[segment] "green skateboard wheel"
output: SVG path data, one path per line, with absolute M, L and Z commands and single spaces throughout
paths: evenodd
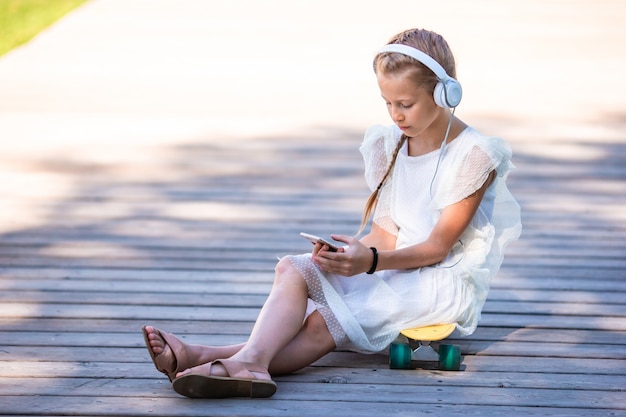
M 461 350 L 459 345 L 453 345 L 441 344 L 439 348 L 439 369 L 447 371 L 457 371 L 460 369 L 461 355 Z
M 411 369 L 411 357 L 412 351 L 410 345 L 407 343 L 397 343 L 395 342 L 390 345 L 389 359 L 389 363 L 390 369 Z

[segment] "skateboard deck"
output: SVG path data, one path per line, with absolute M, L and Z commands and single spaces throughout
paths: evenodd
M 436 325 L 406 329 L 401 331 L 401 334 L 413 340 L 420 341 L 438 341 L 444 339 L 454 332 L 455 328 L 455 324 L 445 324 L 443 325 Z

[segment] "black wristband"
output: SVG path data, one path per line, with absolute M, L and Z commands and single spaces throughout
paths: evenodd
M 371 250 L 373 254 L 373 260 L 372 265 L 369 271 L 367 271 L 367 274 L 373 274 L 376 270 L 378 262 L 378 252 L 376 248 L 374 247 L 370 247 Z

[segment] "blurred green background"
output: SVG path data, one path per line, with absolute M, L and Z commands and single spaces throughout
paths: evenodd
M 89 0 L 0 0 L 0 57 L 14 48 L 27 42 L 34 37 L 41 31 L 55 22 L 69 12 Z

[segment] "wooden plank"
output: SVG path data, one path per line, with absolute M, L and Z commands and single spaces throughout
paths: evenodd
M 0 318 L 0 328 L 8 334 L 4 341 L 15 340 L 16 334 L 32 332 L 40 335 L 45 338 L 51 333 L 75 334 L 85 342 L 90 340 L 102 343 L 100 335 L 105 335 L 104 339 L 109 340 L 117 334 L 124 335 L 127 339 L 128 343 L 124 345 L 120 339 L 118 346 L 135 346 L 138 334 L 142 325 L 147 323 L 143 320 L 123 319 L 119 320 L 111 319 L 102 319 L 91 321 L 86 321 L 78 319 L 48 318 L 24 318 L 16 322 L 12 319 Z M 466 340 L 476 340 L 540 342 L 551 342 L 597 344 L 625 344 L 624 331 L 609 331 L 556 328 L 549 331 L 542 327 L 492 327 L 481 325 L 473 335 L 461 338 L 453 337 L 449 339 L 455 343 L 463 344 Z M 203 335 L 248 335 L 253 326 L 253 321 L 237 322 L 230 322 L 226 327 L 218 321 L 150 320 L 150 324 L 168 331 L 172 331 L 181 336 L 187 338 L 194 343 L 209 343 L 209 340 L 203 340 Z M 15 326 L 18 330 L 10 330 Z
M 35 267 L 52 265 L 60 261 L 68 266 L 76 265 L 78 267 L 94 266 L 138 268 L 142 266 L 150 268 L 157 268 L 161 266 L 185 268 L 181 264 L 186 263 L 194 265 L 232 263 L 249 263 L 253 261 L 275 263 L 278 255 L 298 253 L 292 248 L 298 247 L 301 253 L 305 253 L 309 248 L 302 239 L 289 246 L 284 243 L 270 245 L 260 240 L 255 245 L 266 247 L 250 253 L 250 245 L 254 242 L 248 241 L 244 247 L 227 247 L 221 246 L 197 248 L 188 247 L 172 248 L 129 247 L 120 245 L 96 245 L 83 243 L 80 248 L 57 245 L 31 249 L 23 246 L 7 248 L 3 250 L 0 260 L 6 267 L 17 266 Z M 576 255 L 576 251 L 538 248 L 524 253 L 525 257 L 533 257 L 537 265 L 553 266 L 563 265 L 569 268 L 592 263 L 597 269 L 622 269 L 626 264 L 626 260 L 623 256 L 625 249 L 620 248 L 604 249 L 584 249 L 585 256 Z M 507 258 L 507 267 L 523 266 L 524 258 L 513 254 Z
M 517 357 L 508 357 L 473 355 L 467 355 L 463 357 L 463 372 L 468 372 L 468 368 L 475 372 L 531 372 L 551 374 L 573 374 L 626 375 L 624 361 L 615 359 L 569 358 L 535 357 L 529 358 L 524 356 L 524 351 L 519 351 Z M 368 367 L 386 367 L 389 358 L 383 355 L 377 355 L 373 357 L 369 355 L 359 355 L 348 352 L 333 352 L 315 363 L 316 366 L 343 367 L 353 367 L 357 368 Z M 482 374 L 474 374 L 477 378 Z
M 294 400 L 283 398 L 273 397 L 272 401 L 254 400 L 245 400 L 193 401 L 177 398 L 169 398 L 162 395 L 156 398 L 141 399 L 136 397 L 130 398 L 110 397 L 98 400 L 88 397 L 69 397 L 59 402 L 56 397 L 42 397 L 32 402 L 25 402 L 21 396 L 8 396 L 2 400 L 8 415 L 19 413 L 30 413 L 34 416 L 40 415 L 41 410 L 45 410 L 47 416 L 66 415 L 79 410 L 88 415 L 105 415 L 109 416 L 113 413 L 126 416 L 144 413 L 151 415 L 158 411 L 159 415 L 168 416 L 201 417 L 206 416 L 208 408 L 212 416 L 273 417 L 292 412 L 302 417 L 308 417 L 325 415 L 331 409 L 334 416 L 341 417 L 369 417 L 373 415 L 392 415 L 400 417 L 414 416 L 417 411 L 432 409 L 447 416 L 474 416 L 497 415 L 571 417 L 586 416 L 584 417 L 606 416 L 610 411 L 611 404 L 607 404 L 605 409 L 554 407 L 539 407 L 532 405 L 515 406 L 503 405 L 460 405 L 436 403 L 431 407 L 421 404 L 398 402 L 373 403 L 330 400 L 305 399 L 299 398 Z M 421 393 L 411 393 L 410 398 Z
M 90 268 L 84 269 L 79 268 L 75 269 L 65 268 L 61 266 L 54 266 L 43 268 L 0 268 L 0 285 L 14 285 L 17 290 L 20 282 L 25 282 L 33 288 L 39 285 L 46 288 L 43 282 L 47 279 L 62 286 L 64 282 L 77 283 L 79 286 L 82 280 L 89 281 L 94 285 L 109 281 L 121 285 L 124 281 L 135 280 L 158 282 L 159 286 L 169 283 L 173 278 L 187 282 L 198 282 L 217 281 L 240 282 L 248 283 L 258 281 L 272 283 L 274 271 L 258 272 L 249 272 L 242 274 L 237 271 L 216 271 L 211 269 L 202 271 L 186 270 L 159 270 L 129 269 L 125 268 L 115 269 Z
M 564 375 L 527 372 L 480 372 L 480 378 L 466 372 L 449 372 L 445 373 L 423 370 L 400 371 L 387 369 L 311 367 L 295 375 L 279 376 L 275 377 L 276 383 L 320 383 L 371 384 L 373 380 L 382 385 L 436 386 L 440 385 L 503 388 L 527 388 L 581 390 L 590 391 L 619 391 L 625 377 L 621 375 Z M 108 377 L 87 378 L 83 377 L 39 377 L 30 379 L 17 377 L 7 378 L 0 380 L 0 391 L 5 395 L 19 395 L 23 393 L 23 387 L 27 385 L 42 395 L 62 395 L 64 391 L 69 390 L 75 395 L 88 395 L 91 390 L 97 389 L 102 396 L 129 396 L 141 384 L 146 389 L 157 389 L 152 387 L 163 387 L 168 382 L 164 376 L 156 372 L 146 373 L 136 366 L 139 373 L 118 378 L 115 384 L 111 384 Z
M 496 356 L 500 357 L 521 356 L 528 358 L 542 357 L 561 358 L 581 358 L 626 360 L 624 344 L 600 344 L 588 345 L 584 344 L 542 343 L 536 342 L 530 343 L 509 341 L 505 342 L 481 341 L 471 340 L 460 343 L 462 354 L 467 355 Z M 9 338 L 3 349 L 9 353 L 12 344 L 21 344 L 25 346 L 75 346 L 65 341 L 61 334 L 51 334 L 46 338 L 38 336 L 28 338 L 15 334 L 7 337 L 18 337 L 15 341 Z M 218 345 L 227 345 L 243 343 L 247 340 L 247 336 L 241 335 L 220 335 L 213 337 L 205 337 L 209 344 Z M 110 347 L 113 341 L 102 345 Z M 99 339 L 92 335 L 88 335 L 94 339 Z M 79 342 L 76 346 L 83 346 Z
M 181 337 L 192 338 L 193 343 L 209 342 L 202 335 L 248 335 L 252 329 L 253 321 L 230 322 L 225 326 L 223 322 L 206 320 L 196 321 L 166 319 L 162 320 L 151 320 L 126 318 L 117 320 L 108 318 L 88 320 L 65 318 L 23 318 L 19 320 L 0 318 L 0 328 L 7 332 L 35 332 L 46 338 L 49 333 L 83 333 L 82 340 L 87 341 L 101 333 L 108 334 L 122 333 L 126 335 L 128 343 L 123 346 L 140 346 L 143 340 L 138 337 L 142 325 L 151 324 L 170 332 L 174 332 Z M 623 344 L 623 331 L 608 330 L 604 331 L 599 330 L 599 326 L 590 326 L 593 330 L 580 330 L 580 321 L 558 321 L 548 317 L 548 323 L 543 324 L 529 325 L 529 320 L 523 317 L 519 319 L 522 327 L 500 327 L 496 324 L 504 319 L 493 320 L 493 326 L 487 326 L 484 322 L 490 319 L 488 315 L 474 335 L 454 341 L 462 345 L 467 340 L 505 340 L 509 339 L 528 342 L 540 341 L 572 343 L 594 344 L 598 343 Z M 11 340 L 9 334 L 6 340 Z
M 98 309 L 92 308 L 91 304 L 68 304 L 64 303 L 46 304 L 41 305 L 12 303 L 0 305 L 0 317 L 9 318 L 76 318 L 89 319 L 128 318 L 139 320 L 196 320 L 203 321 L 207 320 L 240 321 L 255 321 L 261 306 L 233 307 L 219 307 L 150 305 L 132 306 L 106 305 L 99 305 Z M 570 317 L 553 315 L 519 315 L 513 316 L 506 314 L 485 312 L 482 317 L 481 325 L 507 327 L 516 327 L 575 328 L 589 330 L 600 329 L 605 330 L 626 331 L 626 324 L 622 317 L 588 316 L 574 316 Z
M 79 222 L 72 227 L 65 225 L 63 219 L 42 225 L 40 233 L 33 230 L 7 234 L 4 243 L 34 245 L 48 242 L 52 239 L 70 243 L 85 236 L 100 242 L 123 242 L 156 246 L 187 246 L 196 244 L 208 245 L 212 242 L 196 240 L 202 237 L 209 237 L 232 244 L 245 242 L 235 242 L 233 238 L 239 236 L 243 230 L 247 230 L 253 239 L 270 230 L 275 234 L 267 234 L 267 239 L 299 239 L 297 234 L 302 226 L 311 226 L 291 217 L 277 218 L 271 223 L 246 222 L 226 223 L 207 218 L 200 222 L 192 218 L 144 216 L 132 220 L 121 218 L 117 220 L 118 228 L 107 228 L 97 219 L 92 223 Z M 524 246 L 531 242 L 544 246 L 571 248 L 579 246 L 592 247 L 592 243 L 596 238 L 601 240 L 598 244 L 605 246 L 610 242 L 622 247 L 625 242 L 620 242 L 619 236 L 624 233 L 625 226 L 621 224 L 611 224 L 612 228 L 605 230 L 606 220 L 600 220 L 600 214 L 588 216 L 587 221 L 597 220 L 595 224 L 601 229 L 589 229 L 558 227 L 542 227 L 552 224 L 555 219 L 547 215 L 541 210 L 535 212 L 524 210 L 524 225 L 529 225 L 522 230 L 522 240 L 514 242 L 513 246 Z M 333 213 L 333 218 L 319 218 L 315 211 L 307 211 L 303 208 L 302 213 L 311 213 L 311 219 L 323 226 L 327 224 L 338 224 L 342 229 L 351 230 L 358 225 L 364 201 L 357 197 L 354 201 L 349 200 L 349 210 L 345 207 Z M 342 204 L 346 203 L 345 192 L 341 191 L 338 195 L 332 195 L 318 201 L 314 200 L 302 203 L 293 200 L 284 202 L 291 207 L 312 204 L 326 204 L 341 197 Z M 178 232 L 171 237 L 173 242 L 149 239 L 173 229 Z M 231 208 L 248 208 L 247 204 L 233 204 Z M 620 204 L 610 205 L 611 210 L 619 210 Z M 567 216 L 562 216 L 561 222 L 572 220 Z M 129 204 L 126 210 L 132 210 L 136 208 L 133 204 Z M 557 242 L 564 237 L 571 237 L 568 241 Z M 215 196 L 210 196 L 208 200 L 213 201 Z M 73 218 L 75 224 L 79 218 Z M 619 222 L 619 218 L 610 223 Z M 613 195 L 606 195 L 613 200 Z
M 110 375 L 106 369 L 106 363 L 124 360 L 125 366 L 133 366 L 133 376 L 144 375 L 148 377 L 155 373 L 140 336 L 130 334 L 127 339 L 135 342 L 136 347 L 114 346 L 107 345 L 100 347 L 95 344 L 90 346 L 72 345 L 57 346 L 53 345 L 48 347 L 40 343 L 27 344 L 19 346 L 4 346 L 0 360 L 5 360 L 6 368 L 2 375 L 11 377 L 24 376 L 23 372 L 34 372 L 39 376 L 44 377 L 48 375 L 46 369 L 53 369 L 61 375 L 67 376 L 77 372 L 77 368 L 71 364 L 78 360 L 95 369 L 92 377 L 97 377 L 96 373 L 101 371 L 103 376 Z M 616 358 L 598 358 L 598 355 L 571 357 L 551 357 L 538 355 L 532 356 L 536 351 L 526 355 L 524 350 L 520 349 L 517 355 L 495 355 L 492 350 L 489 355 L 478 355 L 466 354 L 463 358 L 463 371 L 470 375 L 474 372 L 519 372 L 569 374 L 626 375 L 624 360 Z M 388 358 L 384 355 L 358 355 L 348 352 L 337 351 L 319 361 L 314 365 L 335 368 L 363 368 L 384 369 L 388 368 Z M 219 340 L 221 344 L 244 341 L 246 337 L 241 335 L 199 340 Z M 35 362 L 24 361 L 25 356 Z M 13 366 L 13 361 L 20 362 Z M 85 335 L 86 340 L 90 335 Z
M 254 293 L 256 288 L 264 288 L 260 293 L 268 293 L 274 275 L 273 271 L 232 271 L 199 270 L 115 269 L 78 269 L 74 271 L 62 268 L 24 269 L 20 268 L 0 273 L 0 289 L 11 290 L 25 290 L 29 289 L 45 291 L 73 289 L 98 291 L 115 290 L 125 291 L 129 286 L 138 285 L 140 281 L 157 284 L 150 289 L 154 292 L 171 290 L 170 286 L 173 285 L 181 291 L 188 287 L 199 289 L 204 292 L 217 282 L 221 285 L 232 285 L 229 291 L 238 292 L 237 288 L 246 288 L 250 285 Z M 626 283 L 622 280 L 617 282 L 612 279 L 563 277 L 564 273 L 556 278 L 547 277 L 544 270 L 541 276 L 532 279 L 509 275 L 513 272 L 509 268 L 502 270 L 492 285 L 492 289 L 515 289 L 545 291 L 583 291 L 594 297 L 596 293 L 611 291 L 618 294 L 626 292 Z M 259 286 L 253 285 L 260 282 L 265 284 Z M 530 275 L 535 270 L 528 270 Z M 617 272 L 614 277 L 618 279 Z M 184 282 L 184 287 L 179 283 Z
M 204 294 L 199 300 L 196 292 L 190 292 L 188 287 L 183 293 L 169 293 L 168 299 L 163 299 L 163 291 L 157 292 L 150 292 L 151 286 L 147 282 L 133 286 L 127 286 L 128 292 L 114 291 L 15 291 L 8 293 L 0 294 L 0 301 L 6 303 L 6 307 L 33 304 L 53 304 L 80 305 L 85 303 L 107 305 L 144 305 L 214 307 L 226 306 L 261 307 L 267 298 L 266 294 L 269 290 L 268 286 L 262 286 L 257 295 L 247 291 L 241 286 L 237 289 L 230 291 L 234 286 L 220 283 L 202 287 L 200 293 Z M 617 297 L 610 297 L 614 294 L 606 294 L 608 299 L 613 298 L 615 302 L 610 304 L 601 294 L 593 298 L 593 302 L 584 303 L 579 300 L 571 301 L 560 300 L 556 297 L 548 302 L 524 300 L 517 300 L 513 297 L 506 300 L 488 299 L 483 309 L 484 314 L 492 313 L 537 314 L 572 316 L 608 316 L 621 317 L 626 316 L 626 305 L 619 304 Z M 238 295 L 235 297 L 224 297 L 223 294 Z M 139 298 L 136 293 L 142 293 Z
M 42 259 L 98 257 L 106 258 L 135 259 L 159 257 L 167 257 L 179 259 L 208 259 L 224 257 L 228 259 L 234 259 L 241 258 L 242 252 L 249 256 L 248 250 L 253 249 L 257 254 L 291 251 L 298 248 L 303 253 L 307 251 L 309 247 L 304 240 L 294 240 L 291 236 L 282 238 L 276 237 L 271 241 L 266 240 L 261 236 L 254 238 L 239 239 L 235 237 L 229 241 L 217 241 L 212 239 L 196 243 L 196 245 L 157 246 L 138 242 L 125 242 L 92 240 L 90 243 L 83 235 L 83 241 L 33 244 L 15 244 L 1 248 L 3 256 L 18 258 L 28 253 Z M 578 253 L 577 257 L 587 260 L 624 260 L 624 251 L 626 247 L 620 247 L 616 245 L 601 247 L 581 245 L 576 247 L 548 246 L 540 246 L 534 245 L 523 249 L 523 256 L 537 258 L 558 258 L 569 259 L 576 256 L 579 251 L 584 250 L 584 254 Z M 272 245 L 260 248 L 264 243 Z M 516 255 L 512 253 L 511 257 L 515 259 Z
M 499 314 L 493 313 L 482 315 L 480 325 L 484 327 L 498 327 L 548 329 L 546 330 L 560 329 L 599 330 L 614 331 L 625 331 L 626 327 L 623 318 L 619 317 L 583 317 L 543 315 L 519 315 Z
M 37 377 L 72 377 L 77 375 L 96 378 L 101 377 L 114 378 L 119 376 L 120 369 L 134 377 L 148 378 L 160 376 L 151 363 L 147 352 L 143 346 L 135 348 L 119 347 L 102 348 L 94 346 L 85 347 L 81 346 L 62 346 L 58 347 L 26 346 L 5 347 L 2 353 L 4 368 L 0 369 L 0 376 L 11 378 L 32 376 Z M 576 358 L 554 357 L 527 357 L 521 354 L 517 356 L 467 355 L 463 357 L 462 372 L 467 374 L 469 378 L 480 380 L 483 373 L 525 373 L 561 375 L 564 380 L 568 379 L 567 375 L 579 375 L 578 379 L 586 379 L 586 375 L 614 375 L 622 378 L 626 376 L 625 362 L 620 359 L 592 358 L 582 357 Z M 388 368 L 388 358 L 384 355 L 360 355 L 349 352 L 336 351 L 316 362 L 313 367 L 295 374 L 304 378 L 311 369 L 324 368 L 333 376 L 343 368 L 349 368 L 351 373 L 364 369 L 370 369 L 376 372 Z M 137 341 L 137 345 L 142 343 L 140 337 L 130 338 Z M 33 358 L 25 362 L 24 357 Z M 442 373 L 433 371 L 437 376 Z
M 170 281 L 174 279 L 189 281 L 203 281 L 219 280 L 233 282 L 246 282 L 257 281 L 272 282 L 274 273 L 273 269 L 264 271 L 248 271 L 244 274 L 235 269 L 236 265 L 232 265 L 231 270 L 216 270 L 212 269 L 196 270 L 185 268 L 154 269 L 150 268 L 137 269 L 121 268 L 78 268 L 72 269 L 56 265 L 48 267 L 32 268 L 21 267 L 9 268 L 0 268 L 0 286 L 14 286 L 18 290 L 19 281 L 52 278 L 61 285 L 66 281 L 95 280 L 115 281 L 131 279 L 149 281 Z M 540 268 L 528 266 L 521 268 L 513 268 L 506 262 L 492 284 L 492 288 L 510 288 L 550 290 L 615 291 L 626 292 L 626 286 L 623 279 L 623 270 L 605 270 L 600 273 L 591 266 L 579 269 L 559 268 Z M 15 278 L 20 278 L 17 283 Z
M 118 258 L 109 258 L 103 257 L 98 259 L 86 258 L 53 258 L 37 257 L 30 258 L 0 257 L 0 262 L 7 266 L 12 267 L 46 268 L 54 265 L 69 268 L 84 269 L 89 268 L 125 269 L 198 270 L 209 270 L 226 271 L 230 270 L 249 271 L 273 271 L 278 257 L 294 253 L 290 251 L 273 250 L 270 252 L 247 256 L 242 260 L 243 253 L 220 258 L 218 253 L 202 258 L 154 258 L 150 257 Z M 586 270 L 587 276 L 605 279 L 613 277 L 618 278 L 626 265 L 626 261 L 615 259 L 599 259 L 595 262 L 593 267 L 589 267 L 589 260 L 583 259 L 537 259 L 532 268 L 526 268 L 527 262 L 520 258 L 511 257 L 507 261 L 506 268 L 527 274 L 533 269 L 542 269 L 544 274 L 550 269 L 557 269 L 559 277 L 568 276 L 572 270 L 582 269 Z
M 17 234 L 4 235 L 0 247 L 22 246 L 35 248 L 49 246 L 53 241 L 55 245 L 71 246 L 82 243 L 86 240 L 95 245 L 124 244 L 135 247 L 176 248 L 197 248 L 221 246 L 232 247 L 243 247 L 259 249 L 258 242 L 263 241 L 278 245 L 282 242 L 300 242 L 298 235 L 304 225 L 284 218 L 280 225 L 251 223 L 240 223 L 228 225 L 217 222 L 203 222 L 185 227 L 185 220 L 172 221 L 143 218 L 141 222 L 126 223 L 123 219 L 119 221 L 124 225 L 123 230 L 112 230 L 104 228 L 62 228 L 58 226 L 44 225 L 36 231 L 25 230 Z M 525 251 L 546 248 L 553 250 L 574 251 L 583 248 L 590 250 L 598 248 L 610 250 L 624 248 L 626 244 L 621 238 L 624 232 L 623 228 L 614 228 L 609 231 L 601 230 L 589 230 L 542 228 L 529 227 L 523 230 L 522 239 L 513 243 L 508 249 L 514 254 L 521 249 Z M 175 228 L 177 233 L 166 241 L 156 240 L 144 230 L 148 226 L 153 236 Z M 356 226 L 359 218 L 354 218 L 350 222 L 337 226 L 349 233 Z M 530 219 L 530 225 L 537 226 L 548 225 L 548 221 L 535 225 Z M 248 239 L 240 239 L 244 233 Z M 359 210 L 355 215 L 361 215 Z
M 107 306 L 101 305 L 95 310 L 91 304 L 78 305 L 64 304 L 44 305 L 4 304 L 0 306 L 0 316 L 9 318 L 32 317 L 80 318 L 85 319 L 112 318 L 127 318 L 152 320 L 168 319 L 203 320 L 242 321 L 254 321 L 258 315 L 260 308 L 242 307 L 231 308 L 227 307 L 190 307 L 150 306 L 129 306 L 123 307 L 112 305 Z
M 537 290 L 513 289 L 501 289 L 495 286 L 490 290 L 488 300 L 513 301 L 519 301 L 558 302 L 588 304 L 600 303 L 607 304 L 624 304 L 624 294 L 618 291 L 596 291 L 592 292 L 583 290 L 563 291 L 544 290 L 542 291 Z
M 600 377 L 586 376 L 586 380 L 578 382 L 570 382 L 573 378 L 558 378 L 554 375 L 545 378 L 540 374 L 519 373 L 503 374 L 481 374 L 481 378 L 465 377 L 465 373 L 437 373 L 419 370 L 403 372 L 378 370 L 369 370 L 337 369 L 332 373 L 323 368 L 315 368 L 302 375 L 275 377 L 279 386 L 290 385 L 306 387 L 306 384 L 330 383 L 348 385 L 371 385 L 373 377 L 379 385 L 415 387 L 442 386 L 454 390 L 454 386 L 465 386 L 477 388 L 495 388 L 522 389 L 533 388 L 580 391 L 600 391 L 619 392 L 619 385 L 624 378 L 607 376 Z M 7 395 L 21 395 L 24 385 L 30 385 L 39 395 L 52 396 L 61 396 L 66 392 L 72 392 L 72 396 L 89 396 L 96 388 L 102 397 L 118 396 L 122 397 L 131 396 L 141 385 L 147 390 L 146 396 L 156 396 L 155 392 L 162 393 L 169 384 L 165 377 L 151 378 L 120 378 L 112 385 L 110 378 L 53 378 L 34 378 L 31 382 L 23 378 L 14 378 L 0 382 L 0 391 Z M 173 397 L 173 392 L 165 395 Z
M 548 332 L 542 329 L 479 328 L 473 335 L 461 338 L 451 337 L 447 340 L 451 343 L 460 344 L 465 352 L 470 352 L 469 346 L 488 345 L 498 342 L 507 342 L 504 344 L 529 343 L 536 344 L 540 349 L 545 348 L 548 344 L 561 345 L 565 348 L 570 345 L 584 346 L 601 351 L 605 350 L 607 345 L 626 345 L 626 332 L 614 332 L 567 330 L 560 329 Z M 85 332 L 74 331 L 73 326 L 71 331 L 67 330 L 63 331 L 47 329 L 43 331 L 0 331 L 0 338 L 5 346 L 17 346 L 21 345 L 30 346 L 71 346 L 130 347 L 137 346 L 139 332 L 139 326 L 135 335 L 122 332 L 106 332 L 99 328 L 97 331 Z M 207 332 L 199 333 L 179 332 L 175 334 L 181 334 L 180 338 L 190 343 L 196 343 L 212 345 L 239 343 L 242 337 L 246 340 L 251 324 L 246 325 L 239 324 L 240 332 L 235 332 L 227 327 L 225 331 Z M 224 335 L 239 335 L 236 341 L 229 341 Z M 216 327 L 208 325 L 215 322 L 207 322 L 207 328 Z M 625 353 L 616 353 L 620 355 Z
M 89 299 L 93 303 L 109 304 L 113 303 L 136 304 L 155 304 L 164 305 L 193 303 L 195 305 L 226 305 L 228 302 L 218 294 L 240 294 L 232 302 L 243 303 L 248 301 L 253 305 L 263 302 L 270 290 L 271 284 L 249 284 L 243 285 L 225 282 L 200 283 L 188 282 L 183 286 L 175 282 L 160 282 L 156 289 L 153 281 L 117 281 L 114 291 L 110 288 L 103 290 L 101 285 L 83 286 L 84 290 L 77 288 L 73 291 L 59 289 L 54 280 L 49 282 L 44 286 L 28 287 L 37 289 L 14 289 L 10 292 L 0 292 L 0 302 L 9 302 L 38 303 Z M 597 291 L 593 293 L 586 291 L 547 291 L 504 289 L 495 288 L 490 291 L 488 302 L 493 310 L 496 303 L 506 302 L 523 302 L 579 304 L 606 304 L 623 305 L 624 294 L 620 292 Z M 163 292 L 170 294 L 165 300 L 162 296 Z M 202 293 L 203 297 L 198 301 L 197 293 Z M 137 291 L 143 294 L 139 299 L 136 295 Z M 252 290 L 246 291 L 250 286 Z
M 374 409 L 379 410 L 390 407 L 394 404 L 410 404 L 412 408 L 421 405 L 476 405 L 478 398 L 482 406 L 496 406 L 521 407 L 528 406 L 527 398 L 533 397 L 534 407 L 561 408 L 576 408 L 592 410 L 624 409 L 624 393 L 601 391 L 577 391 L 575 396 L 569 396 L 567 390 L 535 390 L 508 388 L 487 388 L 465 387 L 459 390 L 452 387 L 394 385 L 377 388 L 369 384 L 333 384 L 332 388 L 336 396 L 334 402 L 353 404 L 358 403 L 370 403 Z M 94 397 L 90 395 L 83 397 L 67 397 L 62 401 L 51 401 L 49 396 L 38 396 L 28 400 L 28 404 L 20 404 L 14 400 L 21 397 L 4 396 L 5 408 L 9 413 L 17 407 L 27 413 L 35 413 L 43 409 L 51 413 L 67 413 L 81 403 L 84 414 L 101 413 L 102 409 L 96 405 L 103 402 L 109 407 L 115 405 L 116 412 L 122 414 L 132 410 L 137 397 L 116 396 L 94 401 Z M 282 399 L 305 401 L 328 401 L 328 397 L 324 394 L 328 388 L 327 384 L 308 383 L 304 384 L 288 383 L 281 385 L 272 402 L 272 406 Z M 173 391 L 168 395 L 168 389 L 162 389 L 156 392 L 156 398 L 150 397 L 155 403 L 164 398 L 178 399 Z M 205 403 L 203 400 L 194 403 Z

